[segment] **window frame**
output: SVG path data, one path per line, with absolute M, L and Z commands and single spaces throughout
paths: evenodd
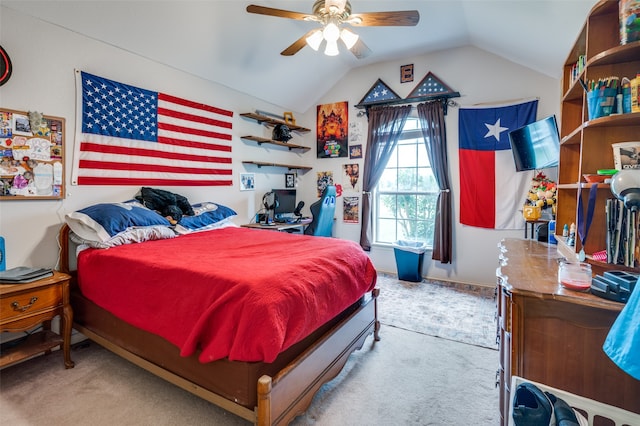
M 422 132 L 419 126 L 419 118 L 415 115 L 411 115 L 407 120 L 412 120 L 415 124 L 413 128 L 403 131 L 395 148 L 395 153 L 390 157 L 390 161 L 395 160 L 397 164 L 392 168 L 397 171 L 399 164 L 397 154 L 398 148 L 403 145 L 405 146 L 410 145 L 417 146 L 417 149 L 424 149 L 424 154 L 427 160 L 427 168 L 431 174 L 426 178 L 432 180 L 434 185 L 433 190 L 429 190 L 421 191 L 414 187 L 411 191 L 403 191 L 396 187 L 394 191 L 380 190 L 379 187 L 382 182 L 382 178 L 375 187 L 372 192 L 372 245 L 385 246 L 389 246 L 393 245 L 394 241 L 381 241 L 379 238 L 380 219 L 386 220 L 390 219 L 394 219 L 396 223 L 395 237 L 398 238 L 398 224 L 397 205 L 393 218 L 379 217 L 380 211 L 381 196 L 386 194 L 390 195 L 429 196 L 435 197 L 436 202 L 440 191 L 437 186 L 424 141 Z M 434 203 L 433 210 L 428 215 L 432 218 L 420 219 L 410 219 L 417 221 L 431 222 L 431 226 L 435 228 L 435 220 L 436 208 Z M 419 176 L 419 170 L 425 168 L 419 164 L 419 153 L 416 151 L 416 160 L 415 165 L 411 167 L 416 171 L 416 176 Z M 428 249 L 433 249 L 433 238 L 429 241 L 421 241 L 426 243 Z M 415 143 L 407 144 L 403 144 L 402 141 L 415 140 Z M 387 169 L 388 163 L 384 169 Z

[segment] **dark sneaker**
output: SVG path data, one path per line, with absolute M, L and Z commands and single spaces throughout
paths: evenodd
M 579 426 L 587 424 L 585 419 L 563 400 L 548 392 L 545 392 L 547 396 L 553 405 L 556 426 Z
M 524 382 L 516 387 L 513 403 L 513 418 L 515 426 L 551 426 L 555 425 L 555 419 L 553 409 L 553 405 L 546 394 L 533 384 Z

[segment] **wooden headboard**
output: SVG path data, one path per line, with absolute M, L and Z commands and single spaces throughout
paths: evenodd
M 66 223 L 61 226 L 58 236 L 58 243 L 60 248 L 58 262 L 58 270 L 73 276 L 75 279 L 76 271 L 76 252 L 77 244 L 70 239 L 71 230 Z

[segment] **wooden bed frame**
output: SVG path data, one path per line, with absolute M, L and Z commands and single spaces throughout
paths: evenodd
M 272 363 L 230 361 L 225 359 L 203 364 L 198 361 L 198 353 L 188 357 L 180 357 L 178 348 L 158 336 L 136 328 L 123 321 L 86 299 L 79 291 L 75 270 L 75 247 L 69 239 L 70 230 L 65 223 L 59 233 L 60 251 L 59 266 L 60 270 L 71 275 L 71 304 L 73 308 L 74 328 L 90 339 L 111 351 L 156 375 L 220 407 L 260 426 L 273 425 L 285 425 L 304 412 L 321 386 L 335 377 L 343 368 L 350 354 L 362 347 L 366 338 L 373 332 L 375 341 L 379 341 L 380 324 L 377 318 L 377 297 L 380 289 L 374 289 L 331 321 L 321 327 L 305 339 L 286 350 Z

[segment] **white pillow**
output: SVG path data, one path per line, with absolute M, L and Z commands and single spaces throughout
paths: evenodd
M 126 244 L 137 243 L 154 240 L 166 239 L 178 237 L 171 228 L 164 226 L 148 226 L 144 227 L 132 227 L 116 235 L 108 240 L 103 242 L 92 240 L 87 240 L 80 237 L 74 233 L 70 233 L 71 240 L 77 244 L 84 244 L 90 247 L 103 249 Z

